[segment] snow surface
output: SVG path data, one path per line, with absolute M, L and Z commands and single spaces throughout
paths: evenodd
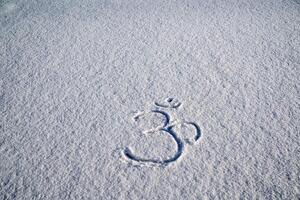
M 300 0 L 197 0 L 83 0 L 4 0 L 0 1 L 0 199 L 193 199 L 300 199 L 300 90 Z

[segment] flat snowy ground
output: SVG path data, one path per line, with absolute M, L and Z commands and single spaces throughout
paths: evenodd
M 182 0 L 63 0 L 0 0 L 0 199 L 147 199 L 152 200 L 181 199 L 300 199 L 300 4 L 299 0 L 216 0 L 210 1 Z

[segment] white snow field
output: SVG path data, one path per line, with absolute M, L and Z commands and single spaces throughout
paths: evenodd
M 99 200 L 130 200 L 259 199 L 300 199 L 300 0 L 294 0 L 22 0 L 0 0 L 0 200 L 22 199 L 37 200 L 92 199 Z

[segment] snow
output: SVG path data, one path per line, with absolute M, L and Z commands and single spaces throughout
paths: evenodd
M 133 0 L 71 0 L 23 0 L 0 0 L 0 199 L 300 199 L 300 94 L 299 90 L 300 78 L 300 3 L 296 0 L 279 1 L 263 0 L 211 0 L 205 1 L 187 0 L 183 1 L 169 0 L 145 1 Z

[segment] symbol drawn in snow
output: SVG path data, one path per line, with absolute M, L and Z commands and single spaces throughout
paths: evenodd
M 168 108 L 177 108 L 181 106 L 181 103 L 175 99 L 173 98 L 167 98 L 164 103 L 159 103 L 155 102 L 155 105 L 159 107 Z
M 192 145 L 200 139 L 201 135 L 201 130 L 199 126 L 194 122 L 190 122 L 182 121 L 174 123 L 170 123 L 171 119 L 170 115 L 166 112 L 157 109 L 152 110 L 149 112 L 142 112 L 137 115 L 133 118 L 136 123 L 140 118 L 149 113 L 153 114 L 157 114 L 161 115 L 164 119 L 163 124 L 152 129 L 142 131 L 146 134 L 154 134 L 158 132 L 162 132 L 169 135 L 175 141 L 176 145 L 176 150 L 175 154 L 171 157 L 163 159 L 156 159 L 144 158 L 135 153 L 128 147 L 124 148 L 123 154 L 127 159 L 141 164 L 144 163 L 163 165 L 167 165 L 176 161 L 181 157 L 184 151 L 185 143 Z M 178 136 L 174 129 L 177 125 L 186 127 L 189 126 L 191 127 L 196 131 L 192 140 L 193 142 L 189 139 L 184 140 Z M 167 98 L 164 103 L 153 103 L 158 107 L 175 109 L 181 106 L 180 102 L 172 98 Z

